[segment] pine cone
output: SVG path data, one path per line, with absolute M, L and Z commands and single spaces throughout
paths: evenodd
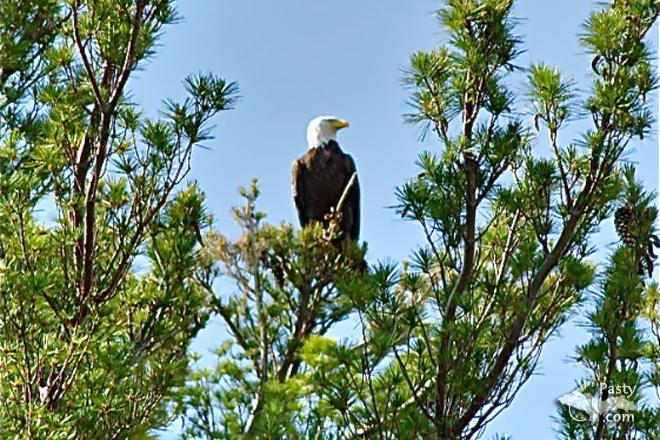
M 651 278 L 655 264 L 656 256 L 653 249 L 660 244 L 660 240 L 653 235 L 647 244 L 641 243 L 639 238 L 636 234 L 636 219 L 635 210 L 629 205 L 624 205 L 617 209 L 614 215 L 614 222 L 616 231 L 622 243 L 638 252 L 642 253 L 641 257 L 638 263 L 638 274 L 641 275 L 647 274 Z
M 635 213 L 632 207 L 628 205 L 624 205 L 617 209 L 614 215 L 614 222 L 616 231 L 621 241 L 627 246 L 633 248 L 637 248 L 637 239 L 635 233 Z

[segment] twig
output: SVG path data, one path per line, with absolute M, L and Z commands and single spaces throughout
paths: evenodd
M 353 173 L 351 177 L 347 183 L 335 209 L 335 212 L 339 212 L 342 210 L 349 193 L 349 192 L 355 184 L 355 183 L 357 179 L 357 172 L 353 172 Z
M 97 105 L 104 111 L 106 106 L 94 72 L 86 53 L 86 52 L 79 34 L 78 17 L 78 9 L 80 5 L 77 0 L 72 7 L 73 35 L 76 46 L 80 54 L 82 62 L 92 87 Z

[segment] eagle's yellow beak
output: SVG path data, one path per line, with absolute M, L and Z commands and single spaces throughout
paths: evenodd
M 340 119 L 338 119 L 333 121 L 332 120 L 332 125 L 335 129 L 339 130 L 348 127 L 350 125 L 348 121 Z

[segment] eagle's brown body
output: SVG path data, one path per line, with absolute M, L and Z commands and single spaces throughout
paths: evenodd
M 356 170 L 355 164 L 350 155 L 344 153 L 335 141 L 331 141 L 323 147 L 311 148 L 292 164 L 292 183 L 294 200 L 300 222 L 303 227 L 313 221 L 321 222 L 327 225 L 325 217 L 338 203 L 347 184 Z M 354 184 L 350 190 L 342 208 L 342 216 L 341 229 L 344 234 L 354 240 L 359 239 L 360 219 L 360 193 L 359 184 L 356 179 Z

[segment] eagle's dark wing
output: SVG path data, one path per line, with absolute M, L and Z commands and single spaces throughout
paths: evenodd
M 292 163 L 292 189 L 294 201 L 300 223 L 302 227 L 306 226 L 309 222 L 309 220 L 304 203 L 305 198 L 304 195 L 304 190 L 305 172 L 306 168 L 299 158 Z
M 359 180 L 356 174 L 356 179 L 347 199 L 343 211 L 343 216 L 348 217 L 344 221 L 348 223 L 350 239 L 356 240 L 359 238 L 360 226 L 360 191 Z M 356 171 L 356 167 L 354 161 L 350 155 L 345 155 L 347 183 Z

